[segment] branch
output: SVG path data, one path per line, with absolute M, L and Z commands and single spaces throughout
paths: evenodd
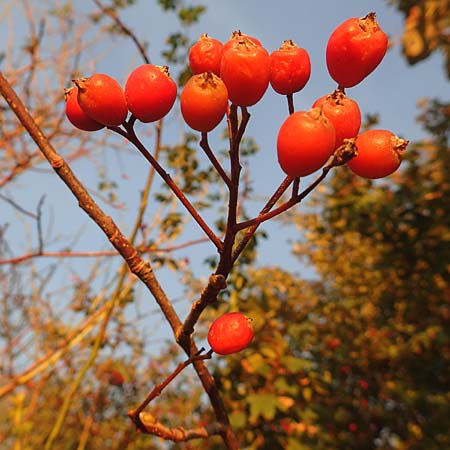
M 4 259 L 0 259 L 0 265 L 17 265 L 34 258 L 46 257 L 53 258 L 64 258 L 71 257 L 69 258 L 92 257 L 106 257 L 119 256 L 116 250 L 107 250 L 103 251 L 99 250 L 97 251 L 39 251 L 31 252 L 15 257 Z M 139 254 L 150 253 L 169 253 L 192 246 L 210 241 L 206 236 L 201 238 L 192 240 L 166 247 L 154 247 L 142 245 L 135 247 Z
M 57 174 L 76 197 L 80 206 L 102 230 L 112 244 L 125 260 L 130 269 L 147 287 L 159 305 L 174 332 L 182 325 L 177 314 L 156 278 L 149 262 L 144 262 L 136 250 L 122 233 L 110 216 L 106 215 L 93 199 L 72 171 L 66 162 L 55 150 L 34 120 L 1 71 L 0 74 L 0 92 L 27 131 Z
M 208 137 L 207 133 L 203 132 L 201 137 L 200 146 L 208 157 L 213 166 L 229 188 L 231 187 L 231 181 L 229 177 L 217 159 L 209 146 Z
M 236 225 L 236 230 L 241 230 L 253 226 L 258 225 L 286 211 L 303 200 L 308 194 L 324 180 L 330 170 L 333 166 L 330 165 L 323 168 L 320 176 L 307 188 L 301 193 L 296 196 L 292 197 L 287 201 L 278 207 L 273 210 L 260 214 L 256 218 L 241 222 Z
M 212 354 L 212 350 L 208 351 L 205 355 L 201 353 L 205 350 L 202 348 L 193 356 L 189 358 L 185 361 L 179 364 L 171 374 L 161 383 L 155 386 L 153 390 L 149 393 L 143 402 L 135 409 L 128 412 L 128 415 L 131 419 L 138 427 L 138 428 L 142 429 L 142 424 L 140 420 L 140 416 L 141 412 L 145 409 L 152 400 L 161 395 L 162 391 L 189 365 L 195 361 L 211 359 Z
M 24 105 L 2 73 L 0 71 L 0 92 L 11 108 L 57 174 L 68 187 L 78 200 L 80 206 L 102 230 L 112 244 L 122 256 L 130 269 L 146 286 L 160 307 L 175 336 L 182 325 L 176 312 L 156 278 L 149 262 L 144 262 L 136 250 L 121 232 L 111 217 L 107 216 L 95 202 L 74 174 L 65 161 L 55 150 L 29 113 Z M 193 365 L 210 400 L 218 421 L 223 424 L 223 429 L 220 433 L 225 443 L 230 450 L 235 450 L 239 448 L 236 437 L 231 427 L 226 410 L 213 377 L 202 360 L 195 360 Z M 189 347 L 184 345 L 183 350 L 190 356 L 199 352 L 192 340 Z M 156 169 L 161 166 L 157 163 Z
M 241 170 L 240 159 L 240 144 L 250 117 L 250 115 L 245 107 L 241 107 L 242 115 L 241 123 L 239 123 L 237 112 L 237 106 L 232 103 L 228 117 L 228 121 L 230 148 L 231 180 L 229 192 L 228 213 L 226 229 L 223 247 L 217 269 L 216 274 L 222 275 L 226 278 L 231 270 L 233 265 L 232 258 L 232 253 L 237 231 L 235 228 L 237 220 L 237 211 L 239 191 L 239 179 Z
M 144 47 L 136 36 L 129 27 L 126 26 L 122 21 L 115 13 L 113 9 L 105 7 L 99 0 L 93 0 L 94 3 L 100 8 L 102 12 L 110 17 L 125 35 L 129 36 L 132 40 L 138 49 L 142 57 L 147 64 L 151 63 L 149 58 Z
M 0 195 L 0 199 L 8 203 L 14 208 L 21 213 L 32 218 L 37 220 L 37 216 L 33 213 L 28 211 L 19 205 L 18 203 L 11 199 L 1 194 Z M 1 183 L 0 186 L 1 188 Z
M 334 151 L 331 160 L 322 170 L 322 174 L 309 186 L 298 195 L 299 178 L 294 179 L 293 189 L 291 198 L 286 202 L 275 209 L 271 211 L 264 211 L 257 217 L 253 219 L 239 223 L 235 227 L 237 231 L 250 227 L 253 227 L 278 215 L 300 202 L 324 180 L 328 173 L 332 168 L 346 164 L 349 160 L 355 156 L 357 152 L 357 148 L 355 144 L 355 138 L 344 139 L 344 143 Z
M 260 216 L 270 211 L 272 208 L 281 197 L 293 181 L 292 177 L 287 176 L 280 185 L 261 211 L 259 215 Z M 249 227 L 245 235 L 239 242 L 235 248 L 233 252 L 232 258 L 233 262 L 237 259 L 255 233 L 258 227 L 259 227 L 259 223 L 255 223 Z
M 44 246 L 44 242 L 42 232 L 42 207 L 45 200 L 45 195 L 42 195 L 38 203 L 37 210 L 36 216 L 37 214 L 37 223 L 38 245 L 38 252 L 40 255 L 43 251 Z
M 140 420 L 142 424 L 142 431 L 148 434 L 156 435 L 161 438 L 175 442 L 185 442 L 189 440 L 201 438 L 204 439 L 216 435 L 223 434 L 226 428 L 220 423 L 211 424 L 205 427 L 199 427 L 191 429 L 185 429 L 181 427 L 173 428 L 169 428 L 158 422 L 156 420 L 150 413 L 140 413 Z
M 135 146 L 152 166 L 184 206 L 193 218 L 209 238 L 219 251 L 222 249 L 222 242 L 210 228 L 184 194 L 170 176 L 153 156 L 146 148 L 138 138 L 133 128 L 133 126 L 135 119 L 131 118 L 130 121 L 124 124 L 126 131 L 125 131 L 118 127 L 111 127 L 111 129 L 124 137 Z
M 198 300 L 195 301 L 192 305 L 189 313 L 182 326 L 176 336 L 177 342 L 184 345 L 189 345 L 190 339 L 190 335 L 194 332 L 194 327 L 204 309 L 210 304 L 214 302 L 217 298 L 218 293 L 222 290 L 226 288 L 226 277 L 220 274 L 216 274 L 210 276 L 207 286 L 203 290 Z

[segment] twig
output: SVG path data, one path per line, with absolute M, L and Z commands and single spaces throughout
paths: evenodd
M 272 208 L 285 192 L 292 182 L 292 177 L 287 176 L 280 185 L 261 211 L 259 215 L 260 216 L 270 211 Z M 236 246 L 233 252 L 232 257 L 233 262 L 236 261 L 239 256 L 255 233 L 258 227 L 259 227 L 259 223 L 255 223 L 247 229 L 246 233 Z
M 42 207 L 45 200 L 45 195 L 42 195 L 38 203 L 37 210 L 37 221 L 38 243 L 38 254 L 39 254 L 43 253 L 44 243 L 42 231 Z
M 135 222 L 133 229 L 129 238 L 130 242 L 134 242 L 141 225 L 146 210 L 151 187 L 153 183 L 155 172 L 154 167 L 151 167 L 149 171 L 145 185 L 141 195 L 141 200 L 138 213 Z M 155 147 L 154 158 L 156 160 L 158 160 L 161 147 L 161 140 L 162 122 L 162 118 L 156 125 Z
M 293 94 L 291 93 L 286 96 L 287 98 L 288 106 L 288 110 L 290 115 L 294 113 L 295 110 L 293 98 Z
M 231 184 L 231 180 L 217 159 L 209 146 L 208 137 L 207 133 L 202 133 L 201 141 L 200 142 L 200 146 L 208 157 L 213 166 L 229 188 L 230 188 Z
M 111 129 L 124 137 L 135 146 L 152 166 L 177 197 L 200 227 L 214 244 L 219 251 L 222 249 L 222 243 L 215 233 L 210 228 L 184 194 L 170 176 L 153 156 L 146 148 L 139 139 L 136 134 L 133 127 L 134 121 L 123 124 L 127 130 L 125 131 L 118 127 L 112 127 Z
M 185 442 L 189 440 L 201 438 L 205 439 L 212 436 L 222 434 L 225 430 L 223 424 L 217 423 L 210 424 L 205 427 L 199 427 L 191 429 L 185 429 L 181 427 L 171 428 L 165 426 L 159 422 L 149 413 L 144 412 L 139 416 L 142 423 L 142 430 L 143 432 L 158 436 L 164 439 L 176 442 Z
M 207 306 L 215 301 L 220 291 L 226 288 L 226 276 L 219 274 L 214 274 L 210 276 L 207 286 L 203 290 L 198 300 L 197 300 L 192 304 L 188 315 L 176 336 L 177 342 L 184 345 L 189 345 L 190 339 L 190 335 L 194 332 L 194 327 L 203 311 Z
M 235 242 L 237 229 L 236 231 L 235 227 L 237 220 L 237 210 L 239 190 L 239 179 L 241 170 L 239 150 L 241 141 L 250 118 L 250 115 L 245 107 L 241 107 L 242 116 L 240 124 L 237 113 L 237 106 L 232 103 L 228 118 L 230 148 L 231 180 L 229 192 L 228 212 L 227 223 L 223 247 L 217 269 L 215 273 L 227 277 L 232 268 L 232 253 Z
M 152 400 L 159 396 L 166 387 L 189 365 L 196 361 L 211 359 L 212 354 L 212 350 L 209 350 L 206 354 L 202 354 L 205 349 L 202 348 L 193 356 L 178 365 L 172 373 L 161 383 L 155 386 L 140 405 L 135 409 L 128 412 L 128 415 L 135 424 L 141 429 L 142 427 L 142 423 L 140 420 L 140 414 L 148 405 Z
M 116 250 L 106 250 L 104 251 L 98 250 L 96 251 L 52 251 L 32 252 L 6 259 L 0 259 L 0 265 L 16 265 L 34 258 L 44 257 L 51 258 L 69 258 L 92 257 L 108 257 L 119 256 Z M 157 247 L 141 245 L 136 247 L 136 249 L 139 254 L 150 253 L 169 253 L 195 245 L 208 242 L 210 241 L 206 236 L 201 238 L 192 240 L 166 247 Z
M 103 13 L 107 15 L 112 19 L 125 35 L 129 36 L 132 40 L 138 49 L 142 57 L 147 64 L 151 63 L 146 51 L 144 47 L 136 36 L 129 27 L 127 27 L 119 17 L 115 13 L 113 9 L 105 7 L 99 0 L 93 0 L 94 3 L 100 8 Z
M 258 224 L 258 225 L 286 211 L 303 200 L 308 194 L 324 180 L 330 170 L 334 166 L 330 165 L 323 168 L 320 176 L 307 188 L 302 192 L 296 196 L 291 197 L 290 199 L 275 209 L 259 215 L 253 219 L 241 222 L 236 225 L 236 230 L 241 230 Z
M 37 215 L 33 213 L 28 211 L 22 207 L 16 202 L 10 198 L 7 197 L 2 194 L 0 194 L 0 199 L 8 203 L 14 208 L 21 213 L 30 217 L 33 219 L 37 219 Z

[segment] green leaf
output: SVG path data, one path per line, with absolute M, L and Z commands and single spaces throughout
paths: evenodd
M 263 394 L 252 394 L 248 396 L 248 402 L 250 406 L 250 418 L 255 420 L 260 416 L 267 420 L 271 420 L 274 418 L 277 408 L 278 402 L 278 398 L 275 394 L 265 393 Z
M 289 438 L 287 445 L 286 450 L 311 450 L 311 447 L 305 445 L 299 442 L 297 439 L 293 438 Z
M 229 417 L 232 427 L 238 429 L 244 428 L 247 424 L 247 416 L 244 412 L 240 411 L 235 411 L 231 413 Z

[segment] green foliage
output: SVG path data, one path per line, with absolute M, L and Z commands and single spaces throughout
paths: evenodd
M 175 10 L 180 4 L 181 3 L 180 0 L 158 0 L 158 2 L 162 9 L 166 11 L 173 10 Z

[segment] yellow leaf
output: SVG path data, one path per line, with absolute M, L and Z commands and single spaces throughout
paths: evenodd
M 302 394 L 305 400 L 308 402 L 311 400 L 312 396 L 312 389 L 308 387 L 306 387 L 302 390 Z
M 292 407 L 295 402 L 294 401 L 291 397 L 285 396 L 278 396 L 278 403 L 280 407 L 280 409 L 285 410 L 290 409 L 288 408 Z

